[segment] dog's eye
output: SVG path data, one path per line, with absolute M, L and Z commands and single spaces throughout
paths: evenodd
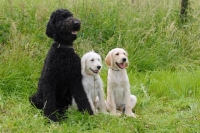
M 117 55 L 119 55 L 119 53 L 114 54 Z
M 122 54 L 127 55 L 125 53 Z
M 92 63 L 94 60 L 95 59 L 91 59 Z

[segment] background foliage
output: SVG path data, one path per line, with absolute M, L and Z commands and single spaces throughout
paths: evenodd
M 33 1 L 29 0 L 24 1 L 14 0 L 0 0 L 0 84 L 0 131 L 3 132 L 192 132 L 198 132 L 200 127 L 199 123 L 200 117 L 199 107 L 200 65 L 200 6 L 200 2 L 195 0 L 190 0 L 187 23 L 182 24 L 179 17 L 180 7 L 180 1 L 168 0 L 163 1 L 157 0 L 126 0 L 122 1 L 118 0 L 85 0 L 81 1 L 69 0 L 45 0 L 41 1 L 37 0 Z M 52 42 L 45 34 L 46 24 L 51 13 L 58 8 L 66 8 L 73 12 L 74 16 L 80 19 L 82 23 L 82 27 L 74 46 L 77 53 L 81 56 L 85 53 L 93 49 L 101 55 L 103 59 L 112 48 L 121 47 L 128 51 L 130 66 L 128 70 L 131 86 L 131 92 L 138 97 L 138 103 L 134 111 L 139 115 L 137 119 L 122 117 L 115 117 L 107 115 L 90 116 L 74 111 L 68 111 L 69 118 L 59 124 L 55 123 L 47 124 L 44 118 L 37 109 L 33 108 L 28 101 L 28 97 L 36 91 L 38 80 L 45 56 Z M 104 88 L 106 93 L 106 83 L 107 67 L 104 65 L 101 75 L 104 82 Z

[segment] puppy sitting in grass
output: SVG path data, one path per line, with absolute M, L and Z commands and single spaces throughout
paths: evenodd
M 128 76 L 126 70 L 129 64 L 128 59 L 128 55 L 126 51 L 124 49 L 120 48 L 114 48 L 116 49 L 112 49 L 107 55 L 105 59 L 105 63 L 110 67 L 108 71 L 107 84 L 107 107 L 111 115 L 121 115 L 121 113 L 125 113 L 127 116 L 136 117 L 132 110 L 135 107 L 137 100 L 136 96 L 130 94 L 130 86 Z M 122 111 L 119 113 L 117 113 L 117 110 Z
M 100 109 L 101 112 L 106 113 L 106 106 L 104 98 L 103 84 L 101 79 L 99 73 L 102 67 L 102 60 L 99 54 L 96 53 L 92 51 L 87 53 L 81 58 L 81 66 L 82 76 L 83 74 L 82 82 L 84 89 L 89 101 L 91 107 L 95 115 L 96 114 L 98 113 L 98 109 Z M 76 106 L 76 104 L 73 100 L 73 106 Z

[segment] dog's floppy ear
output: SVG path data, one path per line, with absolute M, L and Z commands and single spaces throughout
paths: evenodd
M 126 60 L 125 64 L 126 69 L 129 65 L 128 57 L 128 53 L 126 51 L 127 61 Z
M 49 20 L 46 26 L 46 35 L 49 37 L 54 39 L 54 38 L 56 35 L 55 31 L 56 31 L 55 23 L 56 21 L 55 22 L 56 18 L 55 13 L 54 11 L 51 15 Z
M 125 61 L 125 67 L 127 68 L 129 65 L 128 59 L 126 63 Z
M 112 64 L 112 51 L 110 51 L 107 55 L 105 59 L 105 61 L 106 65 L 111 66 Z

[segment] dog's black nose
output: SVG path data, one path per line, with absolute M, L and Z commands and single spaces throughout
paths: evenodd
M 80 22 L 76 20 L 74 23 L 74 25 L 80 25 Z
M 126 60 L 126 58 L 123 58 L 122 61 L 125 62 Z
M 77 20 L 74 21 L 74 26 L 73 30 L 75 31 L 79 31 L 81 26 L 81 22 Z
M 98 69 L 102 68 L 100 67 L 102 66 L 97 66 Z

